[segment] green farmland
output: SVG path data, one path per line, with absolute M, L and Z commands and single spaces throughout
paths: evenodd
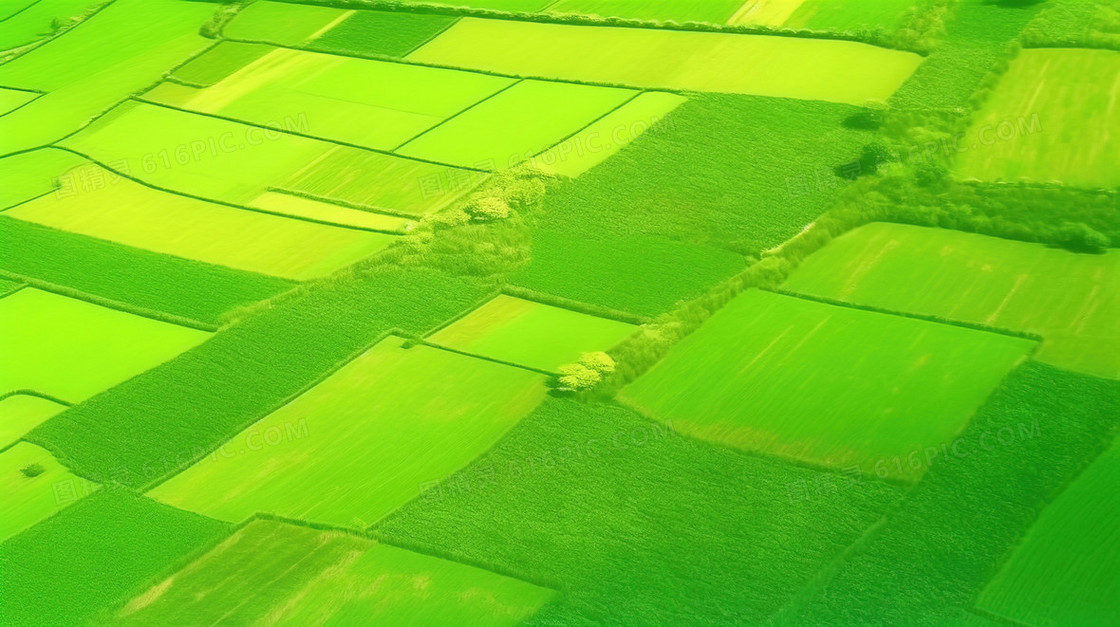
M 0 0 L 0 627 L 261 625 L 636 626 L 995 625 L 1069 627 L 1120 625 L 1120 0 Z

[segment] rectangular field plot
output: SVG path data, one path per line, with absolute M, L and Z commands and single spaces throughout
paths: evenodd
M 201 343 L 209 337 L 208 333 L 134 315 L 31 288 L 24 288 L 0 299 L 0 353 L 5 357 L 0 362 L 0 394 L 21 390 L 32 390 L 73 403 L 84 400 Z
M 180 81 L 195 85 L 210 86 L 226 78 L 276 49 L 271 45 L 223 41 L 203 54 L 174 70 L 171 76 Z
M 398 57 L 406 54 L 427 41 L 455 22 L 457 18 L 453 16 L 417 13 L 360 10 L 312 42 L 311 47 L 316 50 L 363 55 L 375 54 Z
M 109 623 L 131 625 L 176 624 L 189 615 L 191 623 L 270 624 L 313 625 L 326 624 L 446 625 L 519 625 L 554 595 L 553 591 L 477 568 L 413 552 L 337 531 L 322 531 L 283 523 L 255 520 L 175 574 L 150 588 L 107 618 Z
M 549 12 L 590 14 L 605 17 L 616 17 L 648 20 L 685 22 L 690 21 L 723 24 L 739 9 L 744 0 L 707 0 L 700 2 L 693 0 L 559 0 L 547 8 Z
M 33 428 L 55 415 L 65 410 L 67 406 L 35 395 L 23 393 L 15 393 L 0 399 L 0 448 L 8 446 L 16 441 Z
M 422 487 L 461 468 L 492 445 L 546 395 L 543 375 L 426 346 L 404 347 L 404 340 L 393 337 L 382 341 L 302 395 L 234 437 L 213 454 L 149 492 L 152 497 L 172 505 L 234 523 L 261 511 L 296 518 L 359 527 L 372 523 L 419 494 Z
M 344 146 L 337 146 L 317 159 L 296 171 L 278 185 L 279 191 L 290 191 L 374 211 L 388 211 L 419 217 L 439 210 L 468 192 L 486 179 L 489 174 L 354 149 Z
M 584 352 L 607 351 L 638 329 L 633 325 L 504 295 L 500 295 L 466 316 L 429 337 L 431 342 L 466 352 L 553 372 L 562 365 L 576 362 Z
M 403 233 L 410 229 L 415 223 L 405 218 L 346 207 L 332 203 L 279 192 L 268 192 L 250 202 L 250 206 L 278 214 L 303 218 L 315 221 L 364 229 L 397 233 Z
M 683 96 L 665 92 L 645 92 L 586 127 L 578 133 L 530 160 L 533 166 L 545 172 L 574 178 L 606 160 L 657 123 L 686 100 Z
M 1120 298 L 1115 287 L 1120 281 L 1120 252 L 1112 250 L 1100 255 L 1079 254 L 1034 244 L 939 229 L 876 223 L 843 235 L 806 260 L 784 286 L 789 290 L 858 304 L 1034 333 L 1045 338 L 1034 358 L 1053 365 L 1098 376 L 1120 377 Z
M 873 28 L 892 29 L 911 6 L 915 5 L 915 0 L 864 0 L 858 3 L 847 0 L 746 0 L 728 23 L 740 25 L 750 24 L 824 31 L 850 32 Z
M 0 519 L 0 543 L 59 511 L 77 500 L 93 493 L 99 486 L 72 474 L 47 451 L 28 442 L 20 442 L 0 453 L 0 472 L 4 476 L 0 483 L 0 499 L 4 504 L 4 514 Z
M 502 170 L 515 165 L 543 151 L 633 98 L 637 94 L 632 90 L 526 80 L 478 104 L 411 141 L 396 151 L 403 155 L 465 167 L 472 167 L 487 170 Z
M 1120 516 L 1120 440 L 1102 454 L 1042 512 L 1014 553 L 977 599 L 977 607 L 1020 624 L 1043 625 L 1103 625 L 1114 621 L 1120 610 L 1120 528 L 1116 523 Z
M 298 47 L 326 32 L 349 17 L 354 12 L 333 8 L 284 2 L 255 2 L 244 9 L 224 28 L 223 35 L 231 39 L 240 39 L 273 43 L 289 46 Z
M 372 60 L 357 59 L 283 48 L 272 51 L 209 87 L 198 89 L 168 82 L 145 94 L 145 100 L 286 130 L 284 120 L 306 121 L 300 131 L 307 135 L 383 150 L 391 150 L 469 106 L 512 84 L 515 80 L 475 73 Z M 205 63 L 205 55 L 195 63 Z
M 972 146 L 960 155 L 954 171 L 958 176 L 983 180 L 1007 180 L 1056 181 L 1080 187 L 1114 187 L 1120 184 L 1120 143 L 1114 136 L 1120 128 L 1120 99 L 1116 95 L 1120 87 L 1120 52 L 1106 50 L 1026 49 L 1020 53 L 986 102 L 969 135 L 986 145 Z
M 690 435 L 744 449 L 770 453 L 841 468 L 859 466 L 864 473 L 908 477 L 919 474 L 896 462 L 930 449 L 937 450 L 960 431 L 974 411 L 1011 368 L 1024 359 L 1035 342 L 953 326 L 823 304 L 752 289 L 738 296 L 697 330 L 678 344 L 660 363 L 624 390 L 624 397 Z
M 828 101 L 860 105 L 873 100 L 886 100 L 913 72 L 923 59 L 919 55 L 879 48 L 860 43 L 799 38 L 607 27 L 592 27 L 465 18 L 407 57 L 413 61 L 493 71 L 514 75 L 619 84 L 648 88 L 761 95 Z
M 151 189 L 128 179 L 118 178 L 92 164 L 80 167 L 95 170 L 105 185 L 93 191 L 68 194 L 49 194 L 4 212 L 6 216 L 152 251 L 253 272 L 295 280 L 319 278 L 367 257 L 397 241 L 392 235 L 339 227 L 227 206 Z

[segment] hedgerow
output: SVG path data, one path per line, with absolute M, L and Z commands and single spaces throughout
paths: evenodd
M 1031 22 L 1023 32 L 1021 40 L 1024 47 L 1091 48 L 1120 50 L 1120 0 L 1054 0 Z

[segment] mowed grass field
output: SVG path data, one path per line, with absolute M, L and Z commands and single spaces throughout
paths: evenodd
M 907 466 L 907 456 L 931 456 L 961 431 L 970 416 L 1011 368 L 1026 358 L 1036 342 L 953 326 L 829 305 L 753 289 L 741 294 L 673 348 L 661 362 L 621 392 L 624 399 L 668 422 L 681 433 L 747 450 L 759 451 L 842 469 L 857 467 L 864 473 L 917 479 L 927 465 Z
M 323 531 L 258 519 L 241 528 L 210 551 L 135 598 L 104 620 L 115 624 L 138 625 L 194 623 L 349 624 L 372 621 L 382 624 L 433 624 L 518 625 L 552 597 L 553 591 L 479 569 L 402 549 L 337 531 Z
M 231 439 L 212 454 L 149 492 L 151 497 L 174 506 L 237 523 L 258 512 L 349 526 L 370 524 L 421 493 L 426 486 L 461 468 L 488 448 L 541 400 L 547 390 L 542 375 L 425 346 L 405 347 L 405 340 L 390 336 L 296 398 Z
M 1120 300 L 1114 287 L 1120 279 L 1120 257 L 1114 249 L 1101 254 L 1080 254 L 1034 244 L 939 229 L 876 223 L 843 235 L 806 260 L 785 285 L 788 290 L 859 304 L 1039 334 L 1045 339 L 1034 358 L 1061 367 L 1098 376 L 1120 377 Z
M 395 242 L 393 235 L 336 226 L 237 208 L 155 190 L 87 164 L 80 174 L 105 182 L 103 187 L 86 192 L 48 194 L 7 211 L 3 215 L 51 227 L 170 255 L 293 280 L 304 280 L 322 277 L 378 252 Z
M 954 169 L 955 175 L 988 181 L 1005 180 L 1057 181 L 1073 186 L 1111 188 L 1120 185 L 1120 171 L 1111 165 L 1120 161 L 1120 144 L 1112 135 L 1120 126 L 1120 102 L 1116 95 L 1120 87 L 1120 50 L 1028 49 L 1022 51 L 987 101 L 974 123 L 971 136 L 988 145 L 974 146 L 960 155 Z
M 584 352 L 607 351 L 638 329 L 634 325 L 504 295 L 500 295 L 466 316 L 428 337 L 428 341 L 462 351 L 553 372 L 562 365 L 575 363 Z
M 1102 454 L 1044 509 L 1021 543 L 977 599 L 977 607 L 1000 617 L 1025 624 L 1065 624 L 1098 625 L 1110 623 L 1120 610 L 1120 573 L 1116 570 L 1120 559 L 1120 531 L 1115 524 L 1120 514 L 1120 496 L 1116 489 L 1120 482 L 1120 440 Z
M 30 527 L 76 501 L 93 493 L 99 486 L 79 477 L 74 476 L 47 451 L 28 442 L 20 442 L 0 453 L 0 488 L 5 506 L 4 516 L 0 520 L 0 543 Z
M 521 76 L 597 82 L 647 88 L 760 95 L 817 100 L 861 105 L 869 101 L 886 100 L 910 75 L 923 59 L 915 54 L 883 49 L 860 43 L 797 38 L 625 28 L 577 26 L 464 18 L 406 57 L 418 62 L 493 71 Z
M 209 333 L 131 314 L 33 288 L 24 288 L 0 299 L 0 326 L 9 331 L 0 336 L 5 359 L 0 360 L 0 394 L 21 390 L 30 390 L 74 403 L 88 398 L 202 343 L 209 337 Z

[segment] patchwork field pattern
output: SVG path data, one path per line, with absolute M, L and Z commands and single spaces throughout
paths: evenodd
M 0 448 L 12 445 L 31 429 L 53 416 L 66 409 L 66 405 L 36 395 L 25 393 L 13 393 L 0 399 Z
M 273 2 L 263 1 L 253 3 L 239 12 L 237 16 L 225 27 L 224 35 L 232 39 L 259 41 L 290 46 L 298 46 L 316 38 L 345 21 L 354 12 L 320 6 L 283 2 Z
M 337 531 L 321 531 L 258 519 L 244 526 L 212 550 L 126 604 L 111 617 L 111 622 L 129 625 L 169 624 L 184 621 L 253 623 L 259 621 L 299 624 L 347 623 L 373 620 L 385 624 L 433 624 L 518 625 L 551 597 L 554 592 L 490 572 L 389 546 Z
M 868 475 L 917 478 L 923 469 L 905 466 L 908 454 L 931 448 L 937 450 L 961 431 L 974 410 L 1009 371 L 1029 354 L 1035 342 L 952 326 L 827 305 L 762 291 L 749 291 L 737 297 L 673 349 L 661 362 L 623 391 L 624 398 L 673 425 L 680 432 L 747 450 L 761 451 L 841 469 L 855 466 Z
M 1120 299 L 1113 287 L 1120 279 L 1120 257 L 1114 249 L 1100 255 L 1078 254 L 1039 245 L 944 230 L 877 223 L 844 235 L 807 260 L 785 285 L 788 290 L 864 305 L 1040 334 L 1044 339 L 1035 358 L 1062 367 L 1099 376 L 1120 377 Z
M 0 326 L 20 332 L 3 334 L 2 351 L 6 357 L 0 367 L 0 395 L 22 390 L 30 390 L 74 403 L 84 400 L 205 341 L 208 333 L 130 314 L 32 288 L 25 288 L 0 299 Z
M 603 27 L 587 28 L 565 25 L 464 18 L 407 57 L 411 61 L 494 71 L 521 76 L 597 82 L 647 88 L 746 94 L 820 100 L 860 105 L 872 100 L 885 100 L 908 78 L 922 60 L 917 54 L 882 49 L 860 43 L 797 38 Z M 867 65 L 877 68 L 873 75 L 863 71 Z
M 269 416 L 227 442 L 214 453 L 148 493 L 164 503 L 235 523 L 259 512 L 344 525 L 370 524 L 419 494 L 428 485 L 459 469 L 489 447 L 540 401 L 546 391 L 541 375 L 424 346 L 406 347 L 403 339 L 392 337 L 381 342 Z
M 349 17 L 312 42 L 312 47 L 318 50 L 349 54 L 365 54 L 403 56 L 430 39 L 455 22 L 457 18 L 445 15 L 378 11 L 356 11 Z
M 98 486 L 70 473 L 48 452 L 34 445 L 24 442 L 20 442 L 0 452 L 0 472 L 3 476 L 0 488 L 5 506 L 5 514 L 0 525 L 0 543 L 32 526 L 81 498 L 88 496 L 97 490 Z
M 1027 49 L 1020 53 L 985 105 L 972 128 L 977 137 L 994 141 L 983 150 L 970 150 L 962 153 L 954 171 L 958 176 L 986 180 L 1005 180 L 1058 181 L 1070 185 L 1093 188 L 1120 186 L 1120 172 L 1106 164 L 1120 163 L 1120 143 L 1099 129 L 1120 129 L 1120 100 L 1115 96 L 1120 88 L 1120 51 L 1052 49 Z M 1023 133 L 1018 126 L 1024 122 L 1039 126 L 1038 132 Z
M 504 295 L 500 295 L 476 310 L 426 338 L 433 343 L 474 354 L 553 372 L 563 365 L 576 362 L 584 352 L 606 351 L 638 329 L 633 325 Z

